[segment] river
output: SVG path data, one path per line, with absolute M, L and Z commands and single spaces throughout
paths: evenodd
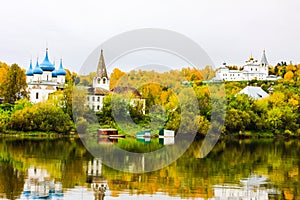
M 133 173 L 116 170 L 107 166 L 98 158 L 94 158 L 82 143 L 80 139 L 70 138 L 58 138 L 54 139 L 34 138 L 29 139 L 2 137 L 0 141 L 0 199 L 32 199 L 40 197 L 42 188 L 47 192 L 45 199 L 82 199 L 86 200 L 93 199 L 107 200 L 120 199 L 164 199 L 168 200 L 175 199 L 260 199 L 300 199 L 300 140 L 264 139 L 242 140 L 219 140 L 211 152 L 204 158 L 199 158 L 199 152 L 202 142 L 198 141 L 193 142 L 187 151 L 178 160 L 163 168 L 155 171 L 144 173 Z M 118 145 L 123 148 L 134 149 L 138 144 L 140 149 L 162 148 L 165 144 L 172 145 L 172 141 L 162 142 L 157 139 L 151 139 L 151 141 L 144 141 L 132 139 L 120 139 L 108 145 Z M 134 171 L 134 166 L 127 168 Z

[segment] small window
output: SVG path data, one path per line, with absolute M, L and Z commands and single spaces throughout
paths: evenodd
M 89 97 L 87 97 L 87 101 L 89 101 Z
M 102 79 L 98 78 L 97 80 L 98 84 L 100 84 L 100 80 Z
M 97 109 L 98 110 L 100 110 L 100 106 L 98 104 Z
M 92 97 L 92 101 L 94 102 L 95 101 L 95 97 Z
M 103 84 L 106 84 L 106 78 L 103 78 Z
M 36 93 L 36 99 L 39 99 L 39 93 Z
M 98 96 L 97 101 L 100 102 L 100 97 L 99 98 Z

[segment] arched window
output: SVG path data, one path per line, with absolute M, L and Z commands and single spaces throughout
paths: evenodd
M 103 78 L 103 84 L 106 84 L 106 78 Z
M 98 78 L 97 81 L 98 84 L 100 84 L 100 80 L 102 79 Z

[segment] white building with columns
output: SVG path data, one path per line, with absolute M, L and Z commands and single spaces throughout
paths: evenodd
M 246 63 L 242 68 L 241 70 L 231 70 L 225 66 L 220 68 L 216 71 L 216 75 L 213 79 L 213 81 L 240 81 L 261 80 L 276 80 L 279 78 L 278 77 L 271 75 L 269 75 L 269 64 L 266 57 L 265 51 L 263 51 L 262 57 L 260 62 L 252 57 L 252 54 L 250 57 L 246 62 Z
M 26 80 L 28 85 L 29 99 L 32 103 L 38 103 L 47 100 L 50 94 L 60 89 L 63 89 L 65 85 L 65 80 L 66 72 L 63 66 L 62 61 L 63 60 L 60 60 L 60 64 L 58 69 L 55 69 L 55 66 L 49 61 L 48 54 L 48 49 L 46 49 L 46 54 L 44 59 L 42 63 L 40 65 L 37 59 L 36 64 L 34 68 L 33 69 L 32 62 L 33 61 L 30 61 L 30 65 L 27 71 L 26 72 Z

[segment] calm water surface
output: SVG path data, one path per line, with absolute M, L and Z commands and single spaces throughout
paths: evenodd
M 32 139 L 0 138 L 0 199 L 35 199 L 41 197 L 44 190 L 46 194 L 45 199 L 101 199 L 105 200 L 114 199 L 248 199 L 300 199 L 300 178 L 299 174 L 300 160 L 300 140 L 271 140 L 273 139 L 220 141 L 205 159 L 198 158 L 201 141 L 194 142 L 183 156 L 169 166 L 157 171 L 138 174 L 120 172 L 103 165 L 101 159 L 95 159 L 83 146 L 80 139 Z M 163 142 L 157 139 L 149 141 L 136 141 L 132 139 L 127 139 L 120 141 L 115 141 L 114 145 L 118 145 L 127 149 L 134 149 L 138 144 L 141 151 L 144 149 L 159 148 L 163 146 Z M 165 141 L 170 145 L 173 141 Z M 133 165 L 128 168 L 134 170 Z

